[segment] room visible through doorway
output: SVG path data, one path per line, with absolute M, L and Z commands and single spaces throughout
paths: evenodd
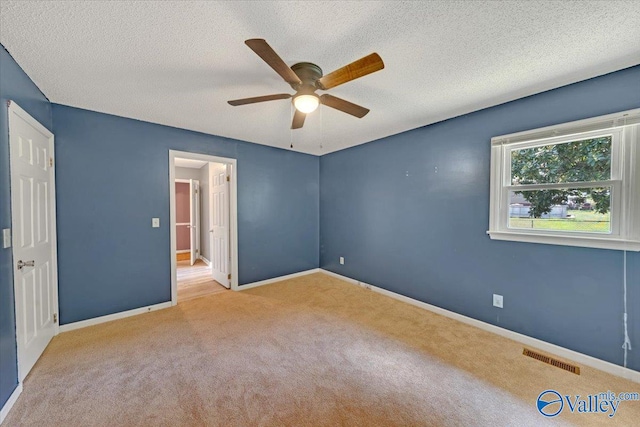
M 228 164 L 180 157 L 175 157 L 173 164 L 173 206 L 175 243 L 173 249 L 175 256 L 172 261 L 175 265 L 175 279 L 177 287 L 177 302 L 180 302 L 225 291 L 231 287 L 230 212 L 230 174 L 232 165 Z

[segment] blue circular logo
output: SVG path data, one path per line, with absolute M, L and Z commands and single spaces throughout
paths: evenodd
M 554 417 L 558 415 L 563 409 L 564 403 L 561 395 L 557 391 L 553 390 L 546 390 L 539 395 L 537 399 L 537 408 L 539 412 L 543 415 L 547 417 Z

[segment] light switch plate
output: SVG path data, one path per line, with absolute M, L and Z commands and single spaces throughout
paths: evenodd
M 339 263 L 342 265 L 346 264 L 345 263 L 344 257 L 340 257 L 339 259 Z
M 3 232 L 3 248 L 7 248 L 11 247 L 11 229 L 7 228 L 2 230 Z
M 503 295 L 493 294 L 493 305 L 494 307 L 503 308 Z
M 152 227 L 155 228 L 159 228 L 160 226 L 160 219 L 158 218 L 152 218 Z

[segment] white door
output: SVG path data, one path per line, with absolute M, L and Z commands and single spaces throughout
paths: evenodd
M 55 182 L 53 170 L 53 135 L 45 128 L 12 101 L 9 110 L 12 223 L 16 328 L 19 381 L 23 380 L 32 368 L 56 332 L 57 316 L 57 269 L 55 235 Z
M 190 260 L 190 264 L 194 265 L 199 256 L 199 184 L 197 180 L 189 179 L 190 187 Z
M 210 232 L 211 236 L 211 261 L 212 275 L 213 279 L 230 289 L 229 266 L 229 182 L 227 179 L 227 165 L 218 163 L 210 163 L 210 170 L 211 206 L 210 210 L 211 224 Z

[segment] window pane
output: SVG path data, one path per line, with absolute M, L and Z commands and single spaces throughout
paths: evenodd
M 611 176 L 611 135 L 601 137 L 545 146 L 511 150 L 511 169 L 512 185 L 576 182 L 584 182 L 609 180 Z
M 540 190 L 510 192 L 509 217 L 508 228 L 521 229 L 571 231 L 595 233 L 611 233 L 610 213 L 611 196 L 611 186 L 603 188 Z

